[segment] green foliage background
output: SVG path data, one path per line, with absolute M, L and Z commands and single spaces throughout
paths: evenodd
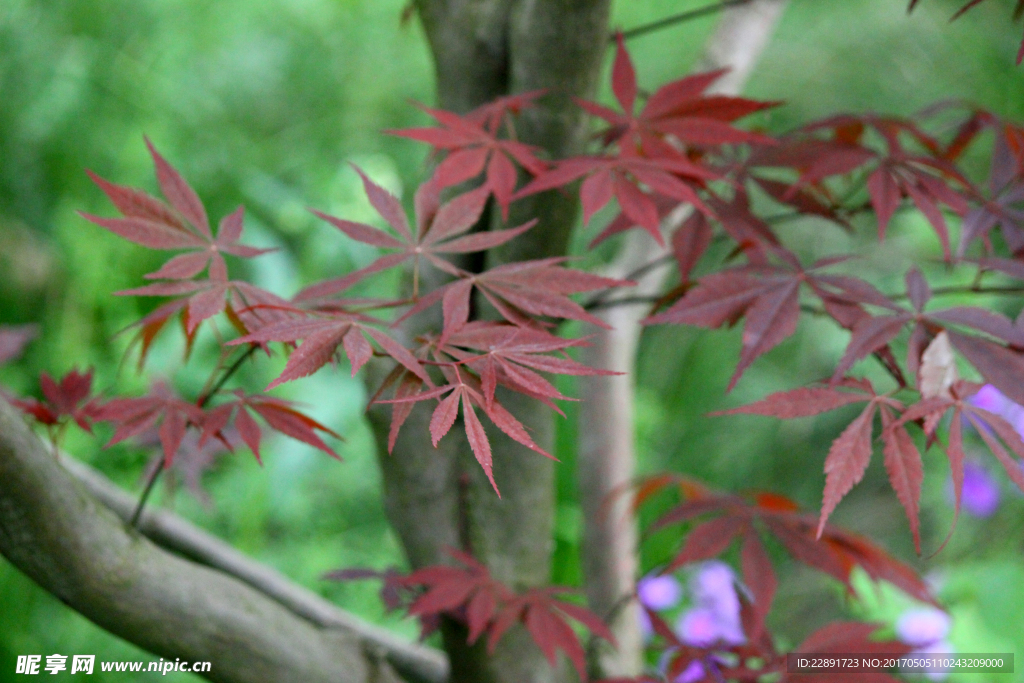
M 374 251 L 349 242 L 305 210 L 309 206 L 358 220 L 375 221 L 348 161 L 406 198 L 423 175 L 425 151 L 414 143 L 381 134 L 381 130 L 428 123 L 408 100 L 432 103 L 433 75 L 425 43 L 416 21 L 402 22 L 402 0 L 5 0 L 0 5 L 0 323 L 40 322 L 43 332 L 21 363 L 0 369 L 0 382 L 20 393 L 35 393 L 37 372 L 96 366 L 98 387 L 115 394 L 143 390 L 133 362 L 120 363 L 129 337 L 113 335 L 153 307 L 154 302 L 110 296 L 113 291 L 137 285 L 161 260 L 78 218 L 77 209 L 109 216 L 110 206 L 82 171 L 87 167 L 116 182 L 156 189 L 142 137 L 145 133 L 192 182 L 216 218 L 245 203 L 247 243 L 281 250 L 233 271 L 285 296 L 313 279 L 345 272 L 372 260 Z M 959 2 L 928 0 L 908 19 L 903 0 L 793 0 L 772 44 L 751 79 L 748 95 L 788 102 L 754 121 L 774 133 L 837 111 L 876 111 L 908 115 L 939 99 L 967 99 L 1016 120 L 1024 119 L 1024 70 L 1012 66 L 1020 29 L 1009 24 L 1010 2 L 986 2 L 951 26 L 947 21 Z M 308 402 L 314 415 L 345 435 L 342 465 L 284 438 L 267 448 L 264 468 L 243 452 L 226 458 L 204 479 L 213 503 L 205 506 L 189 493 L 166 491 L 156 499 L 345 607 L 412 636 L 414 624 L 383 612 L 372 585 L 325 583 L 317 577 L 335 567 L 401 565 L 400 547 L 384 521 L 371 435 L 361 416 L 366 393 L 343 366 L 282 388 L 278 394 Z M 739 347 L 738 333 L 656 328 L 645 337 L 641 354 L 637 432 L 643 473 L 671 468 L 730 490 L 757 488 L 786 493 L 812 509 L 820 504 L 823 456 L 846 414 L 784 424 L 756 418 L 705 418 L 704 414 L 828 375 L 845 339 L 814 321 L 751 370 L 730 397 L 723 394 Z M 990 520 L 962 518 L 951 546 L 933 559 L 915 558 L 903 516 L 876 461 L 866 479 L 838 509 L 836 520 L 868 533 L 934 578 L 955 619 L 952 640 L 962 652 L 1024 651 L 1024 502 L 1001 476 L 1004 503 Z M 153 657 L 95 628 L 0 561 L 0 681 L 12 679 L 17 654 L 96 654 L 100 660 L 149 660 Z M 907 604 L 890 591 L 846 601 L 835 587 L 796 568 L 786 571 L 774 623 L 793 642 L 830 616 L 849 612 L 891 622 Z M 895 291 L 900 267 L 937 252 L 915 216 L 897 218 L 897 257 L 809 220 L 791 228 L 806 255 L 852 249 L 870 255 L 880 283 Z M 715 21 L 704 19 L 637 38 L 630 44 L 642 85 L 651 89 L 688 71 Z M 577 541 L 580 518 L 573 482 L 574 420 L 571 406 L 560 433 L 558 548 L 552 574 L 557 582 L 578 583 Z M 217 354 L 212 337 L 201 338 L 189 365 L 181 363 L 181 343 L 164 334 L 145 373 L 196 391 Z M 148 454 L 123 446 L 101 452 L 99 440 L 72 432 L 66 448 L 134 491 Z M 929 453 L 923 519 L 927 548 L 937 548 L 951 521 L 942 462 Z M 703 3 L 690 0 L 621 0 L 615 4 L 613 25 L 626 29 Z M 282 362 L 261 362 L 242 380 L 253 388 L 265 386 Z M 644 552 L 645 570 L 665 560 L 667 539 L 653 539 Z M 1021 302 L 997 302 L 1015 315 Z M 126 677 L 96 673 L 96 681 Z

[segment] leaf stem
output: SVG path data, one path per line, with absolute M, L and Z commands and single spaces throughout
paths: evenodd
M 210 389 L 204 392 L 197 401 L 197 407 L 203 408 L 209 401 L 224 385 L 231 376 L 240 368 L 244 361 L 251 357 L 260 346 L 254 343 L 228 367 Z M 157 466 L 149 477 L 135 509 L 129 523 L 132 528 L 137 528 L 142 513 L 156 483 L 165 468 L 162 463 Z
M 151 494 L 160 474 L 164 468 L 163 463 L 158 463 L 149 477 L 130 520 L 129 525 L 133 528 L 137 529 L 140 518 L 146 503 Z
M 695 9 L 686 11 L 646 24 L 622 32 L 623 39 L 630 39 L 658 30 L 716 13 L 732 7 L 747 4 L 753 0 L 723 0 L 719 2 Z
M 197 400 L 197 406 L 201 408 L 205 406 L 209 401 L 224 385 L 231 376 L 240 368 L 244 361 L 251 357 L 260 346 L 252 342 L 249 347 L 232 365 L 227 368 L 217 382 Z

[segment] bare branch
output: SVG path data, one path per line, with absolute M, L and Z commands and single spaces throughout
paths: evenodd
M 75 481 L 24 423 L 18 411 L 0 399 L 0 554 L 49 592 L 101 627 L 161 657 L 212 662 L 209 680 L 236 683 L 300 681 L 331 683 L 370 683 L 400 680 L 384 657 L 353 631 L 341 628 L 321 628 L 235 578 L 168 553 L 135 532 Z
M 721 0 L 723 1 L 699 8 L 678 13 L 622 32 L 623 39 L 629 39 L 643 35 L 668 27 L 714 14 L 735 6 L 748 4 L 753 0 Z
M 426 683 L 441 683 L 447 679 L 447 661 L 441 652 L 403 640 L 389 631 L 365 622 L 332 604 L 313 592 L 295 583 L 271 568 L 251 559 L 227 543 L 213 536 L 173 513 L 161 510 L 149 510 L 143 515 L 138 526 L 139 531 L 157 545 L 202 565 L 218 570 L 247 584 L 301 617 L 322 628 L 338 628 L 350 631 L 385 656 L 394 668 L 408 680 Z M 62 464 L 86 489 L 124 521 L 129 521 L 134 505 L 132 497 L 90 466 L 75 459 L 65 457 Z

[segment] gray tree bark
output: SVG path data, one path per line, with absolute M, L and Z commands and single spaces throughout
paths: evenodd
M 402 680 L 388 661 L 385 647 L 347 627 L 324 628 L 301 616 L 241 580 L 162 550 L 130 527 L 80 485 L 24 423 L 21 414 L 0 397 L 0 553 L 37 584 L 99 626 L 155 654 L 170 659 L 212 662 L 207 679 L 227 683 L 274 683 L 283 681 L 337 683 L 397 683 Z
M 503 495 L 499 500 L 455 426 L 435 451 L 429 440 L 430 406 L 419 405 L 407 421 L 393 454 L 381 453 L 387 511 L 413 567 L 447 561 L 445 547 L 467 547 L 500 580 L 518 590 L 545 585 L 549 581 L 555 502 L 553 463 L 489 428 L 494 464 L 494 477 Z M 498 96 L 542 88 L 549 90 L 543 102 L 516 122 L 519 140 L 542 147 L 555 158 L 582 152 L 586 132 L 584 114 L 572 103 L 572 97 L 592 97 L 607 43 L 609 0 L 421 0 L 416 4 L 435 59 L 439 105 L 463 113 Z M 483 643 L 467 648 L 465 629 L 448 622 L 443 629 L 454 683 L 544 683 L 567 680 L 565 667 L 550 668 L 523 628 L 513 628 L 491 656 L 485 652 Z M 486 258 L 492 264 L 564 254 L 577 213 L 577 199 L 560 192 L 549 192 L 516 203 L 509 220 L 512 226 L 537 217 L 538 226 Z M 553 444 L 553 418 L 548 408 L 517 394 L 502 393 L 498 398 L 527 428 L 538 445 L 549 452 Z M 390 410 L 372 410 L 371 415 L 380 444 L 385 444 Z

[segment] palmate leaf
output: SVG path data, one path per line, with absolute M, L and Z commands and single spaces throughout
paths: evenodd
M 397 249 L 397 253 L 386 254 L 368 266 L 342 277 L 317 283 L 302 290 L 295 298 L 295 302 L 306 302 L 331 296 L 345 290 L 372 274 L 412 261 L 414 265 L 414 283 L 418 283 L 420 259 L 449 274 L 459 276 L 461 271 L 441 256 L 445 254 L 459 254 L 485 251 L 505 243 L 531 228 L 537 221 L 531 221 L 516 228 L 463 235 L 478 222 L 485 208 L 488 195 L 486 189 L 477 189 L 457 196 L 443 205 L 439 204 L 439 187 L 431 181 L 422 185 L 416 194 L 416 231 L 412 231 L 399 200 L 374 183 L 357 168 L 372 205 L 397 233 L 397 237 L 375 227 L 338 218 L 314 210 L 316 215 L 327 221 L 354 240 L 384 249 Z M 414 297 L 418 295 L 414 284 Z
M 273 249 L 259 249 L 238 244 L 242 232 L 243 210 L 242 206 L 221 220 L 216 238 L 212 236 L 206 212 L 198 196 L 176 169 L 167 162 L 146 138 L 146 143 L 154 162 L 160 187 L 170 205 L 140 190 L 111 183 L 88 171 L 89 175 L 125 217 L 118 219 L 108 219 L 80 212 L 84 218 L 142 246 L 162 250 L 189 250 L 186 254 L 174 257 L 159 270 L 146 276 L 151 279 L 188 280 L 208 268 L 211 280 L 226 280 L 227 268 L 222 253 L 247 258 L 267 253 Z
M 609 278 L 586 272 L 562 267 L 567 257 L 551 258 L 517 262 L 497 266 L 476 274 L 458 270 L 459 279 L 438 288 L 422 298 L 396 321 L 396 325 L 442 301 L 443 327 L 440 339 L 441 344 L 468 322 L 472 296 L 475 289 L 506 321 L 522 327 L 538 327 L 538 317 L 549 317 L 559 320 L 582 320 L 608 329 L 608 324 L 568 297 L 573 294 L 636 284 L 630 281 Z
M 940 241 L 947 261 L 952 260 L 949 230 L 940 207 L 944 205 L 962 217 L 968 210 L 967 200 L 959 188 L 972 189 L 972 185 L 945 156 L 941 145 L 912 121 L 890 117 L 841 115 L 807 125 L 803 128 L 804 133 L 831 132 L 834 140 L 805 143 L 806 159 L 797 154 L 779 156 L 780 165 L 803 166 L 800 178 L 790 191 L 793 195 L 802 187 L 819 184 L 828 177 L 847 174 L 872 161 L 876 163 L 867 177 L 868 194 L 877 219 L 879 239 L 884 240 L 890 220 L 905 198 L 909 198 L 930 224 Z M 866 128 L 874 130 L 885 142 L 885 151 L 878 151 L 860 144 Z M 907 149 L 904 140 L 910 140 L 921 152 Z
M 419 361 L 403 346 L 386 334 L 372 326 L 375 321 L 370 317 L 344 313 L 326 314 L 311 314 L 299 319 L 287 319 L 258 328 L 253 332 L 227 343 L 233 345 L 252 343 L 282 342 L 289 343 L 303 341 L 290 356 L 283 373 L 268 385 L 268 390 L 285 382 L 307 376 L 315 372 L 332 360 L 340 345 L 351 363 L 353 376 L 372 357 L 373 351 L 370 340 L 377 342 L 386 354 L 430 386 L 431 380 Z
M 115 432 L 107 445 L 113 445 L 127 439 L 142 435 L 159 425 L 158 434 L 164 457 L 164 467 L 170 467 L 189 427 L 201 429 L 206 415 L 200 406 L 180 398 L 166 383 L 156 383 L 150 390 L 148 395 L 135 398 L 115 398 L 99 406 L 96 412 L 95 420 L 110 422 L 116 426 Z
M 621 213 L 628 221 L 629 226 L 638 225 L 644 229 L 660 244 L 665 244 L 660 229 L 659 200 L 666 200 L 691 204 L 700 211 L 711 216 L 715 215 L 697 192 L 703 182 L 720 178 L 720 174 L 694 162 L 680 153 L 670 149 L 655 158 L 636 155 L 574 157 L 557 162 L 554 168 L 540 175 L 516 193 L 514 199 L 561 187 L 585 177 L 580 189 L 585 222 L 615 197 Z M 594 243 L 608 236 L 607 230 Z
M 549 405 L 557 409 L 548 399 L 566 399 L 555 387 L 535 371 L 578 376 L 612 375 L 618 373 L 594 368 L 565 357 L 547 355 L 553 352 L 587 344 L 584 339 L 565 339 L 542 330 L 484 321 L 473 321 L 461 327 L 444 342 L 439 341 L 439 351 L 474 371 L 480 377 L 482 391 L 488 404 L 494 401 L 495 388 L 500 385 L 545 401 Z
M 751 536 L 762 526 L 779 540 L 795 559 L 837 579 L 852 593 L 851 575 L 854 567 L 860 567 L 874 580 L 888 581 L 916 599 L 933 604 L 935 599 L 925 582 L 907 565 L 897 560 L 867 539 L 829 524 L 818 530 L 820 525 L 813 515 L 801 513 L 795 503 L 775 494 L 754 496 L 753 499 L 715 492 L 703 486 L 685 488 L 683 478 L 662 476 L 652 480 L 656 491 L 678 489 L 683 495 L 683 501 L 661 515 L 647 530 L 652 533 L 666 527 L 683 523 L 695 523 L 670 566 L 707 559 L 722 553 L 739 537 L 745 545 L 752 544 Z M 745 565 L 752 573 L 744 576 L 749 588 L 761 591 L 762 600 L 773 594 L 773 581 L 752 574 L 762 560 L 757 549 L 751 546 L 746 551 Z M 767 613 L 767 606 L 759 605 L 757 611 Z M 698 521 L 706 515 L 714 515 L 710 520 Z
M 887 395 L 878 395 L 867 380 L 845 380 L 841 385 L 810 387 L 775 393 L 753 404 L 716 413 L 712 415 L 752 414 L 788 419 L 818 415 L 853 403 L 866 402 L 864 409 L 832 443 L 824 465 L 826 480 L 817 531 L 818 538 L 823 533 L 828 518 L 845 495 L 862 479 L 872 456 L 875 414 L 881 411 L 883 449 L 890 482 L 907 515 L 916 548 L 920 551 L 919 503 L 923 473 L 920 453 L 902 425 L 893 425 L 896 415 L 904 410 L 903 404 Z
M 201 323 L 223 312 L 228 312 L 230 318 L 245 331 L 250 324 L 268 323 L 266 311 L 295 311 L 293 304 L 267 291 L 243 281 L 210 279 L 206 280 L 187 280 L 156 283 L 142 287 L 114 292 L 119 296 L 185 296 L 178 301 L 166 305 L 135 325 L 141 327 L 144 337 L 143 359 L 151 339 L 175 313 L 182 310 L 187 335 L 191 338 Z M 281 317 L 271 314 L 270 319 Z
M 948 439 L 947 452 L 950 462 L 958 511 L 963 479 L 964 449 L 963 445 L 962 424 L 965 419 L 975 428 L 985 444 L 1005 469 L 1010 479 L 1024 493 L 1024 470 L 1021 466 L 1024 455 L 1024 442 L 1014 426 L 1001 416 L 971 404 L 968 400 L 980 389 L 982 385 L 961 380 L 952 385 L 949 395 L 926 398 L 908 407 L 898 419 L 890 424 L 889 430 L 896 429 L 911 421 L 921 421 L 927 437 L 933 441 L 942 416 L 952 410 Z M 1016 457 L 1009 455 L 1008 448 Z
M 518 180 L 516 164 L 535 176 L 543 172 L 547 165 L 535 156 L 538 148 L 512 140 L 498 139 L 497 134 L 498 123 L 510 112 L 529 106 L 533 99 L 542 93 L 536 92 L 502 99 L 464 116 L 451 112 L 417 105 L 441 124 L 443 128 L 417 128 L 386 131 L 390 134 L 424 142 L 439 150 L 446 150 L 448 154 L 435 170 L 432 180 L 439 190 L 460 184 L 475 178 L 486 171 L 485 180 L 481 188 L 486 195 L 492 193 L 506 218 Z
M 531 589 L 518 594 L 492 577 L 486 567 L 467 553 L 447 549 L 460 566 L 435 565 L 422 568 L 398 580 L 402 586 L 419 588 L 424 591 L 408 606 L 409 613 L 422 619 L 446 615 L 465 623 L 469 631 L 469 645 L 486 633 L 489 653 L 493 651 L 508 629 L 518 623 L 523 624 L 531 638 L 542 651 L 552 667 L 556 666 L 559 649 L 567 655 L 583 681 L 587 681 L 584 649 L 578 637 L 569 624 L 570 620 L 577 621 L 595 635 L 615 644 L 615 637 L 599 617 L 581 606 L 556 598 L 560 594 L 576 592 L 569 588 L 557 586 Z
M 93 369 L 83 373 L 73 368 L 57 382 L 46 372 L 40 373 L 40 388 L 45 400 L 41 401 L 33 399 L 13 399 L 12 404 L 41 424 L 52 427 L 69 419 L 74 421 L 83 429 L 91 433 L 93 420 L 100 419 L 99 400 L 92 396 Z
M 340 456 L 322 440 L 316 430 L 340 439 L 340 435 L 297 410 L 291 402 L 264 395 L 248 395 L 240 390 L 234 390 L 235 399 L 208 410 L 203 420 L 199 446 L 203 445 L 213 437 L 223 438 L 224 431 L 232 424 L 243 442 L 249 447 L 257 461 L 262 463 L 259 447 L 262 437 L 262 430 L 252 417 L 259 416 L 275 431 L 312 446 L 339 460 Z
M 758 357 L 769 351 L 795 332 L 800 314 L 799 289 L 806 284 L 816 296 L 824 300 L 841 301 L 856 305 L 866 304 L 900 309 L 868 283 L 855 277 L 822 274 L 817 272 L 844 259 L 823 259 L 804 269 L 793 254 L 780 247 L 766 247 L 767 252 L 776 255 L 781 262 L 778 266 L 761 263 L 746 265 L 713 273 L 703 278 L 670 308 L 645 320 L 643 324 L 686 324 L 712 328 L 735 324 L 741 317 L 745 318 L 742 347 L 739 362 L 727 390 L 732 389 L 743 373 Z
M 425 390 L 419 384 L 407 382 L 400 383 L 393 399 L 376 399 L 376 403 L 395 404 L 397 409 L 393 416 L 389 446 L 393 448 L 397 433 L 408 414 L 407 410 L 398 413 L 398 406 L 433 399 L 440 399 L 432 414 L 429 426 L 430 435 L 434 446 L 450 431 L 456 420 L 461 407 L 465 432 L 473 453 L 495 491 L 500 496 L 500 492 L 493 476 L 492 452 L 489 439 L 474 409 L 480 408 L 494 425 L 516 442 L 548 458 L 556 459 L 538 446 L 521 423 L 496 400 L 486 401 L 480 379 L 471 373 L 452 364 L 440 366 L 447 380 L 447 384 Z
M 706 89 L 728 72 L 724 69 L 690 76 L 667 84 L 652 94 L 641 112 L 634 114 L 638 90 L 633 63 L 620 33 L 617 37 L 616 53 L 612 73 L 612 90 L 623 113 L 616 112 L 593 102 L 577 100 L 578 104 L 592 115 L 602 119 L 610 125 L 601 135 L 605 146 L 617 145 L 627 153 L 641 152 L 646 156 L 656 157 L 674 148 L 667 138 L 687 146 L 705 147 L 726 144 L 746 143 L 775 144 L 773 138 L 735 128 L 730 123 L 751 114 L 781 104 L 777 102 L 763 102 L 722 95 L 705 95 Z

